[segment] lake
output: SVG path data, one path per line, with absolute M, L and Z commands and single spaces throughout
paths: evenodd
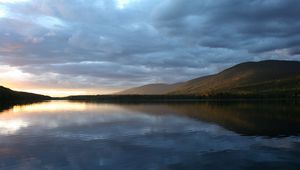
M 235 102 L 211 103 L 189 103 L 123 104 L 88 103 L 64 101 L 50 101 L 46 102 L 10 107 L 6 105 L 1 107 L 0 122 L 0 169 L 6 170 L 15 169 L 29 170 L 52 169 L 58 170 L 119 169 L 123 170 L 128 169 L 146 170 L 159 169 L 300 169 L 300 107 L 295 103 Z

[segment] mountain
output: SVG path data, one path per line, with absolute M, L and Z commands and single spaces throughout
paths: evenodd
M 148 84 L 150 85 L 146 85 L 139 87 L 133 88 L 116 93 L 116 94 L 121 95 L 131 94 L 132 95 L 160 95 L 165 94 L 171 92 L 176 89 L 176 87 L 180 84 Z
M 36 94 L 31 93 L 23 92 L 14 91 L 8 88 L 1 86 L 0 87 L 0 99 L 1 103 L 6 102 L 14 102 L 12 103 L 25 102 L 47 100 L 51 99 L 51 97 L 42 95 Z
M 120 92 L 120 94 L 154 94 L 191 95 L 200 95 L 207 96 L 223 94 L 244 95 L 263 94 L 267 95 L 271 94 L 300 95 L 300 62 L 296 61 L 289 61 L 267 60 L 266 61 L 241 63 L 225 70 L 217 74 L 198 78 L 181 83 L 168 85 L 159 86 L 151 85 L 150 87 L 157 87 L 149 89 L 149 86 L 145 86 L 134 88 Z

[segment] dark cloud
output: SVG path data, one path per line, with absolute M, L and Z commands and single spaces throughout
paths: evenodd
M 171 83 L 217 72 L 229 66 L 245 61 L 267 59 L 298 59 L 300 43 L 300 0 L 251 0 L 247 1 L 233 0 L 220 0 L 216 1 L 206 0 L 197 1 L 191 0 L 127 0 L 128 5 L 120 6 L 117 0 L 75 0 L 71 2 L 64 0 L 31 0 L 27 2 L 13 3 L 0 3 L 0 11 L 5 8 L 5 14 L 0 16 L 0 64 L 9 65 L 36 76 L 34 83 L 46 84 L 47 78 L 41 78 L 49 76 L 49 81 L 58 86 L 83 87 L 87 88 L 108 87 L 113 87 L 117 88 L 159 82 Z
M 185 40 L 197 43 L 201 46 L 216 48 L 244 49 L 252 53 L 258 53 L 280 49 L 290 48 L 299 45 L 300 27 L 300 11 L 299 9 L 300 1 L 294 0 L 251 0 L 247 1 L 231 0 L 210 1 L 206 0 L 194 2 L 191 0 L 167 0 L 158 7 L 154 13 L 154 17 L 157 27 L 162 28 L 167 34 L 181 37 Z

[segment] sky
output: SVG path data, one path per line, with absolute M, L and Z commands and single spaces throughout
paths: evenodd
M 287 60 L 300 60 L 300 0 L 220 0 L 216 1 L 208 0 L 67 0 L 0 0 L 0 84 L 13 89 L 58 96 L 85 94 L 105 94 L 136 86 L 153 83 L 173 83 L 183 81 L 202 76 L 216 73 L 226 68 L 242 62 L 272 59 Z

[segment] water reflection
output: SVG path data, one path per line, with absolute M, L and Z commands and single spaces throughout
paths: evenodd
M 0 120 L 0 134 L 13 134 L 15 133 L 22 128 L 26 127 L 28 126 L 27 122 L 21 121 L 23 120 L 19 120 L 15 119 L 17 120 Z
M 162 104 L 128 104 L 124 105 L 70 102 L 66 101 L 51 101 L 49 102 L 19 106 L 15 106 L 8 110 L 4 110 L 0 115 L 0 169 L 118 169 L 253 169 L 263 167 L 269 169 L 277 168 L 282 169 L 296 169 L 300 167 L 300 140 L 299 135 L 300 127 L 300 109 L 297 105 L 291 104 L 220 103 L 216 104 L 206 103 Z
M 84 103 L 74 103 L 76 102 L 70 103 L 62 101 L 50 101 L 48 102 L 40 103 L 38 104 L 22 105 L 13 106 L 12 111 L 14 113 L 34 112 L 53 112 L 70 111 L 84 111 L 86 108 L 86 104 Z
M 20 130 L 32 127 L 43 129 L 59 128 L 71 126 L 76 126 L 95 123 L 103 123 L 109 121 L 116 121 L 117 118 L 122 119 L 130 119 L 130 116 L 122 116 L 126 114 L 119 106 L 106 104 L 89 104 L 76 102 L 58 101 L 48 101 L 50 102 L 39 103 L 27 105 L 20 105 L 14 106 L 9 110 L 3 111 L 0 116 L 0 127 L 5 127 L 6 131 L 10 131 L 10 134 L 14 132 L 16 133 Z
M 136 110 L 152 114 L 177 113 L 175 114 L 186 116 L 203 121 L 217 124 L 227 129 L 243 135 L 266 136 L 279 136 L 300 135 L 300 108 L 297 104 L 289 103 L 258 103 L 254 102 L 250 103 L 228 103 L 199 103 L 177 104 L 146 105 L 126 105 L 125 108 Z

